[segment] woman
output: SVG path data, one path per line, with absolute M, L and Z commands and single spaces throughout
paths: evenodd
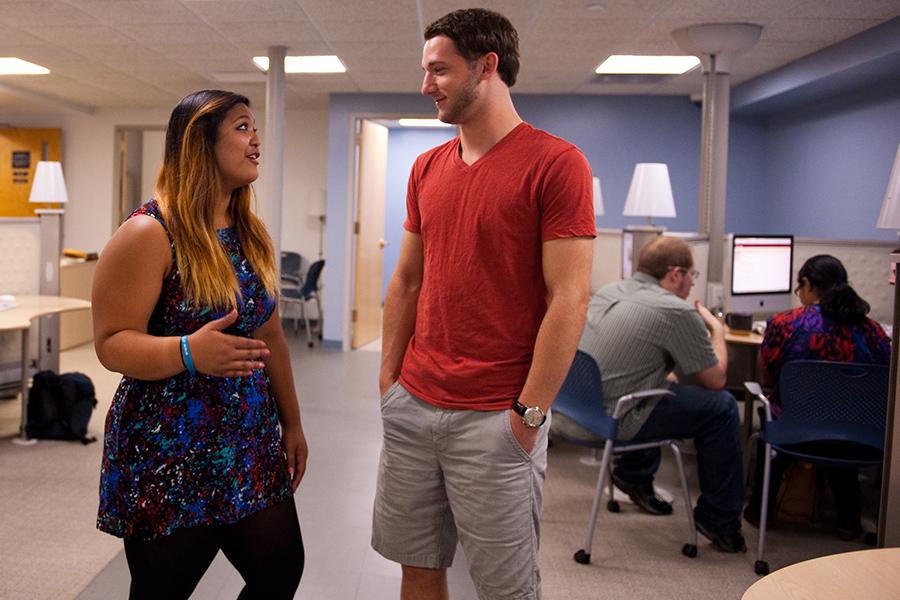
M 131 575 L 131 598 L 188 598 L 220 548 L 247 583 L 239 598 L 292 598 L 302 575 L 304 552 L 293 494 L 305 473 L 307 452 L 286 344 L 277 314 L 276 273 L 272 243 L 261 221 L 251 212 L 251 183 L 258 178 L 259 140 L 247 97 L 209 89 L 186 96 L 172 112 L 167 129 L 163 165 L 157 181 L 157 197 L 137 209 L 106 245 L 97 267 L 92 296 L 96 352 L 104 367 L 124 374 L 107 416 L 101 476 L 98 528 L 122 538 Z
M 763 385 L 773 389 L 773 418 L 781 414 L 777 396 L 777 384 L 783 364 L 797 360 L 815 360 L 875 364 L 888 364 L 890 357 L 890 341 L 880 325 L 867 317 L 870 307 L 849 284 L 846 270 L 838 259 L 829 255 L 816 255 L 807 260 L 799 271 L 796 292 L 803 306 L 774 316 L 769 320 L 759 355 L 758 378 Z M 852 539 L 859 536 L 862 531 L 860 520 L 861 502 L 857 468 L 828 468 L 827 472 L 834 496 L 838 515 L 837 534 L 843 539 Z M 761 464 L 758 465 L 754 494 L 744 516 L 751 522 L 758 522 L 761 491 Z M 772 481 L 779 482 L 784 465 L 784 460 L 773 462 Z M 779 486 L 774 484 L 770 496 L 770 506 Z

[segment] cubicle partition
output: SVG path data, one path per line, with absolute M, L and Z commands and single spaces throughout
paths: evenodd
M 0 278 L 0 294 L 38 294 L 40 278 L 40 253 L 41 247 L 40 220 L 36 218 L 0 218 Z M 21 342 L 19 333 L 15 332 L 0 333 L 0 389 L 17 388 L 19 383 Z M 39 332 L 35 326 L 30 333 L 31 359 L 37 360 Z

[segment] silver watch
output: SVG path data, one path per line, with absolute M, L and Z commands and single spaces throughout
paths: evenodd
M 515 400 L 513 404 L 513 410 L 521 417 L 524 424 L 528 427 L 533 428 L 537 428 L 543 425 L 546 420 L 546 415 L 542 409 L 539 406 L 527 407 L 517 400 Z

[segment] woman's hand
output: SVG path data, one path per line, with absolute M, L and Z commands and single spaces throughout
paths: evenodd
M 236 310 L 232 310 L 228 315 L 208 323 L 187 338 L 195 369 L 204 374 L 220 377 L 250 376 L 253 370 L 262 369 L 266 366 L 262 360 L 270 354 L 265 342 L 258 339 L 226 334 L 222 331 L 235 322 L 238 315 Z
M 296 426 L 283 428 L 282 435 L 282 444 L 287 457 L 288 469 L 291 479 L 292 491 L 296 491 L 305 473 L 307 464 L 308 450 L 307 442 L 301 425 L 297 424 Z

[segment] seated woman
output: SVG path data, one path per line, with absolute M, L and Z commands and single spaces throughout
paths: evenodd
M 799 308 L 774 315 L 769 321 L 760 351 L 757 372 L 760 383 L 774 391 L 771 396 L 773 419 L 780 414 L 777 385 L 782 366 L 786 363 L 797 360 L 815 360 L 875 364 L 888 364 L 890 357 L 890 340 L 879 324 L 867 317 L 870 307 L 849 284 L 846 270 L 838 259 L 829 255 L 816 255 L 807 260 L 799 271 L 796 292 L 802 304 Z M 857 468 L 826 468 L 838 515 L 837 534 L 844 540 L 854 539 L 861 534 L 861 499 Z M 758 524 L 762 481 L 762 450 L 758 454 L 756 477 L 752 499 L 744 514 L 749 523 Z M 769 506 L 771 511 L 783 470 L 786 465 L 785 457 L 778 457 L 772 464 Z

